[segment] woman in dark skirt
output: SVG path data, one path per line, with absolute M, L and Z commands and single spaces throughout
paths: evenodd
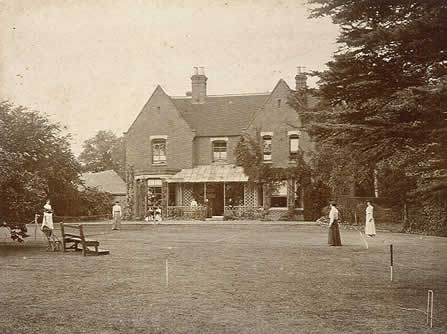
M 335 203 L 330 203 L 329 222 L 328 243 L 331 246 L 341 246 L 342 247 L 338 221 L 339 223 L 339 213 Z

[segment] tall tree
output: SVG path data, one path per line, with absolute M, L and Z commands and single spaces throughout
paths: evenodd
M 428 176 L 440 175 L 446 172 L 447 160 L 447 129 L 445 109 L 447 98 L 447 2 L 438 0 L 308 0 L 313 7 L 311 17 L 328 16 L 342 28 L 338 40 L 340 47 L 333 60 L 329 62 L 327 71 L 313 73 L 320 77 L 320 88 L 318 92 L 322 102 L 318 108 L 307 114 L 312 123 L 311 132 L 319 141 L 350 152 L 361 165 L 369 165 L 371 169 L 384 165 L 406 170 L 415 175 L 423 176 L 419 180 L 429 180 Z
M 62 130 L 59 124 L 51 123 L 46 117 L 35 111 L 30 111 L 23 107 L 15 106 L 7 102 L 0 102 L 0 180 L 1 198 L 0 203 L 1 219 L 8 221 L 18 221 L 31 218 L 41 210 L 46 197 L 50 197 L 59 212 L 63 212 L 69 209 L 71 202 L 76 194 L 79 181 L 80 166 L 71 151 L 69 141 L 69 135 L 62 135 Z
M 123 177 L 124 157 L 124 145 L 122 137 L 118 137 L 111 131 L 99 130 L 96 135 L 84 142 L 83 146 L 83 150 L 80 155 L 79 159 L 83 165 L 83 170 L 91 172 L 96 172 L 113 169 L 114 170 Z

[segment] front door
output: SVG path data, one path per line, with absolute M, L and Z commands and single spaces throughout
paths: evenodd
M 223 216 L 224 214 L 224 201 L 223 184 L 217 183 L 208 183 L 207 185 L 206 196 L 209 202 L 209 208 L 213 216 Z

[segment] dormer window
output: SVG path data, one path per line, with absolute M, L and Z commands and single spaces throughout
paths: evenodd
M 272 135 L 270 134 L 266 134 L 262 136 L 263 146 L 263 160 L 266 161 L 271 161 L 272 159 Z
M 226 161 L 227 159 L 227 142 L 223 140 L 216 140 L 212 142 L 213 157 L 213 161 L 217 162 L 218 161 Z
M 152 163 L 157 165 L 161 165 L 166 164 L 166 139 L 162 138 L 152 139 Z

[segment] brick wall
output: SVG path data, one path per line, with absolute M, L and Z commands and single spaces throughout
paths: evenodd
M 272 145 L 272 162 L 274 167 L 288 167 L 290 162 L 289 159 L 289 142 L 288 131 L 301 131 L 299 142 L 300 149 L 305 152 L 309 152 L 313 150 L 313 145 L 309 136 L 302 127 L 302 123 L 297 112 L 287 104 L 288 97 L 290 93 L 290 89 L 284 81 L 280 81 L 273 91 L 271 96 L 261 111 L 257 115 L 247 130 L 248 134 L 254 137 L 261 132 L 273 132 Z M 308 157 L 307 153 L 304 158 Z
M 213 162 L 212 145 L 211 138 L 221 138 L 216 136 L 217 137 L 196 137 L 194 140 L 194 165 L 205 165 L 209 164 Z M 235 149 L 240 138 L 240 136 L 227 136 L 228 139 L 227 144 L 227 162 L 234 164 L 236 161 L 234 154 Z
M 184 168 L 191 168 L 193 164 L 193 132 L 185 121 L 180 115 L 171 100 L 159 86 L 153 94 L 136 119 L 125 136 L 126 146 L 126 163 L 134 166 L 135 174 L 152 173 L 163 173 L 167 170 L 175 171 Z M 156 135 L 167 135 L 167 165 L 152 165 L 152 149 L 150 137 Z

